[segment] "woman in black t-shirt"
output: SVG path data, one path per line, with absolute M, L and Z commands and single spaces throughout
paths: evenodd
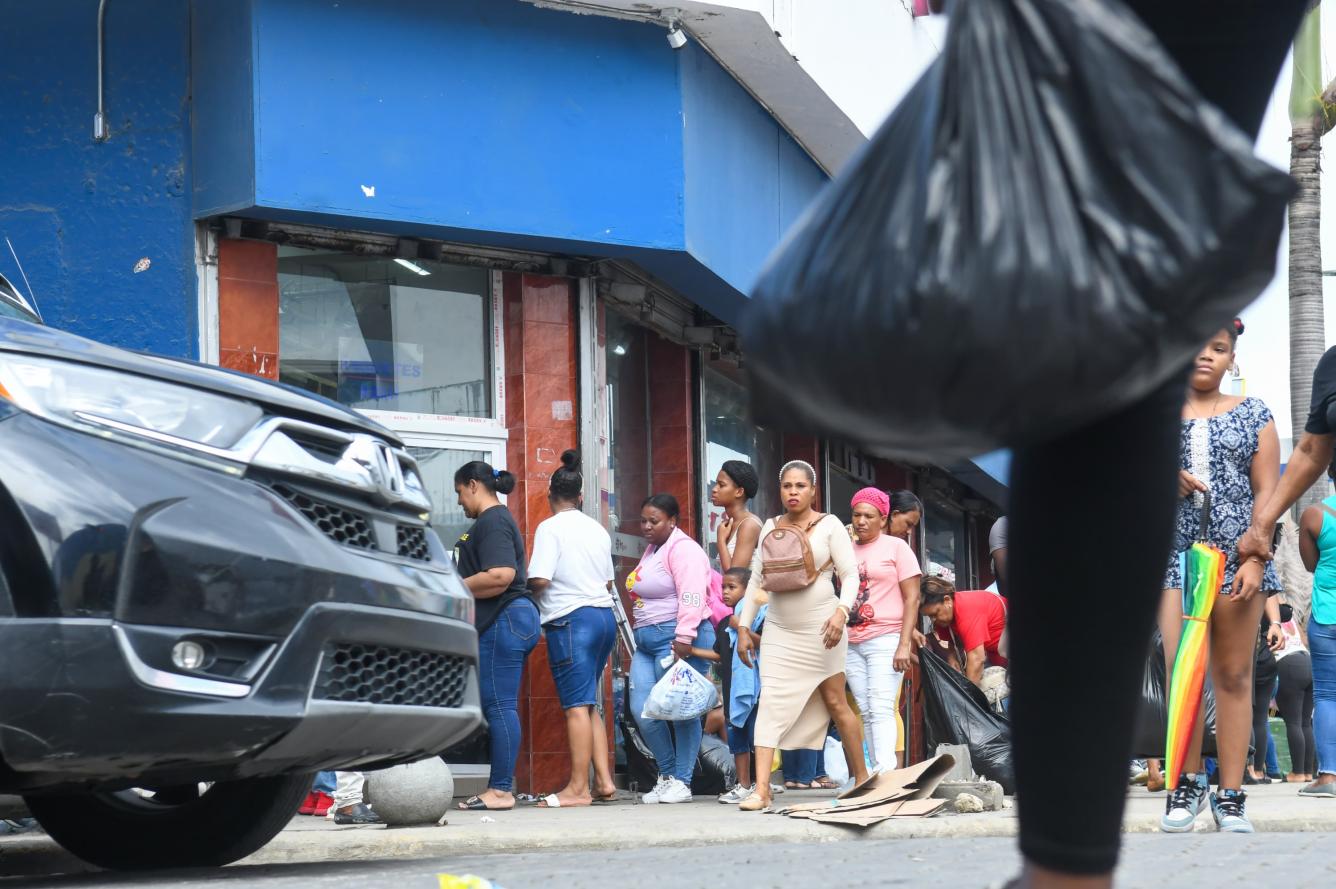
M 455 472 L 454 485 L 460 507 L 475 523 L 456 543 L 455 555 L 462 579 L 476 600 L 475 623 L 479 636 L 479 671 L 481 704 L 489 726 L 491 767 L 487 790 L 460 804 L 461 809 L 487 810 L 512 809 L 515 804 L 513 789 L 515 764 L 520 742 L 520 722 L 516 706 L 524 662 L 540 638 L 539 612 L 527 592 L 523 536 L 510 511 L 499 501 L 498 494 L 509 494 L 515 487 L 515 477 L 509 472 L 496 470 L 483 461 L 472 461 Z

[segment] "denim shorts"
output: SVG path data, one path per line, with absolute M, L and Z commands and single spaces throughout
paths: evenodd
M 547 643 L 547 654 L 562 709 L 596 705 L 598 698 L 598 686 L 616 640 L 616 626 L 611 607 L 585 606 L 543 625 Z
M 735 755 L 754 752 L 754 732 L 759 707 L 754 704 L 744 727 L 740 728 L 729 723 L 727 729 L 728 746 L 731 753 Z

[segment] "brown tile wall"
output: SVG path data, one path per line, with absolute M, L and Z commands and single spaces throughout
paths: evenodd
M 649 386 L 653 439 L 651 477 L 651 493 L 670 493 L 678 499 L 681 511 L 679 525 L 688 536 L 695 536 L 696 488 L 694 450 L 695 415 L 693 392 L 694 382 L 690 350 L 651 333 L 648 339 L 651 374 Z
M 219 242 L 218 270 L 219 336 L 220 366 L 276 380 L 279 376 L 279 297 L 277 273 L 277 245 L 259 241 L 224 239 Z

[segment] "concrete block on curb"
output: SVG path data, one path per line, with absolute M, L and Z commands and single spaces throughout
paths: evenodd
M 958 795 L 965 793 L 976 797 L 982 802 L 984 811 L 1001 811 L 1004 807 L 1004 794 L 1000 783 L 989 781 L 967 782 L 953 781 L 944 781 L 933 791 L 932 798 L 954 801 Z
M 964 745 L 938 744 L 936 751 L 936 755 L 948 754 L 954 758 L 955 766 L 945 775 L 944 782 L 970 782 L 976 779 L 973 769 L 968 747 Z

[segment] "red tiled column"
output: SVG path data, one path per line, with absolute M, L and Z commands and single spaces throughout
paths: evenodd
M 279 297 L 277 273 L 277 248 L 275 244 L 259 241 L 224 239 L 219 242 L 218 270 L 219 358 L 220 366 L 275 380 L 279 379 Z
M 690 352 L 687 348 L 651 334 L 648 338 L 650 375 L 649 382 L 652 432 L 651 493 L 670 493 L 678 499 L 681 512 L 678 524 L 687 535 L 695 537 L 696 497 L 694 447 L 694 420 L 693 373 Z
M 517 486 L 506 500 L 525 535 L 526 551 L 531 551 L 535 529 L 550 513 L 546 496 L 550 475 L 559 465 L 562 451 L 578 446 L 578 333 L 574 282 L 567 278 L 506 273 L 503 280 L 507 428 L 508 432 L 507 466 L 517 477 Z M 547 793 L 561 788 L 569 777 L 569 754 L 564 717 L 548 665 L 545 642 L 540 642 L 528 661 L 519 699 L 522 738 L 517 767 L 517 791 Z

